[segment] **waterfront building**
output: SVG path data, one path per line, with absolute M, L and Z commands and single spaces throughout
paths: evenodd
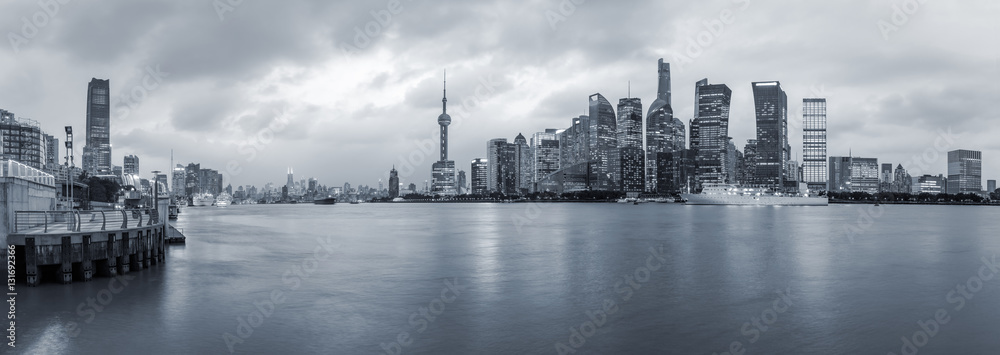
M 110 134 L 110 87 L 109 80 L 104 80 L 93 78 L 88 85 L 86 123 L 86 144 L 83 150 L 83 169 L 93 175 L 106 175 L 111 173 L 112 169 Z
M 172 170 L 171 193 L 172 196 L 185 196 L 185 182 L 186 170 L 182 164 L 177 164 Z
M 987 180 L 987 192 L 990 193 L 996 192 L 997 189 L 996 184 L 996 180 Z
M 140 175 L 139 162 L 139 158 L 134 155 L 128 155 L 124 157 L 122 173 L 127 174 L 136 175 Z
M 46 155 L 46 145 L 43 139 L 43 133 L 38 122 L 27 118 L 15 118 L 14 114 L 8 111 L 0 110 L 0 144 L 3 148 L 0 152 L 0 159 L 17 161 L 33 168 L 41 170 L 45 167 Z
M 739 184 L 749 186 L 757 185 L 756 174 L 757 152 L 757 139 L 748 139 L 746 145 L 744 146 L 743 159 L 743 165 L 740 174 Z
M 726 149 L 724 157 L 725 159 L 725 165 L 724 163 L 726 173 L 725 182 L 729 184 L 738 184 L 737 180 L 741 166 L 740 165 L 740 161 L 742 158 L 742 153 L 738 150 L 733 142 L 732 137 L 727 137 Z
M 614 109 L 608 100 L 599 93 L 595 93 L 589 97 L 590 145 L 589 149 L 591 162 L 598 178 L 591 187 L 595 190 L 617 190 L 618 175 L 617 168 L 619 166 L 618 157 L 617 130 L 617 120 Z
M 438 121 L 440 132 L 440 159 L 432 165 L 432 173 L 433 183 L 432 192 L 439 195 L 452 196 L 456 195 L 455 182 L 455 162 L 448 159 L 448 127 L 451 122 L 451 117 L 447 113 L 446 82 L 446 77 L 445 77 L 443 89 L 442 108 L 442 114 L 438 116 Z
M 536 183 L 547 176 L 559 170 L 561 163 L 560 161 L 561 149 L 559 137 L 560 135 L 556 129 L 547 129 L 543 132 L 539 132 L 534 134 L 531 140 L 531 146 L 533 158 L 532 173 L 532 183 Z
M 827 102 L 825 98 L 803 98 L 803 180 L 807 185 L 809 190 L 816 191 L 826 190 L 828 177 L 827 160 Z
M 487 192 L 495 192 L 500 191 L 500 179 L 501 173 L 500 166 L 501 158 L 505 153 L 508 143 L 506 138 L 495 138 L 488 141 L 487 148 L 487 156 L 486 160 L 488 161 L 487 188 Z
M 694 151 L 689 149 L 670 152 L 663 152 L 657 153 L 656 165 L 657 169 L 656 178 L 657 183 L 656 190 L 657 194 L 675 194 L 685 192 L 690 192 L 695 178 L 696 167 L 695 162 L 696 156 Z
M 619 164 L 617 168 L 620 184 L 617 189 L 624 192 L 637 194 L 646 190 L 645 171 L 645 159 L 643 147 L 643 116 L 641 100 L 637 98 L 624 98 L 619 101 L 618 109 L 617 134 Z
M 44 154 L 43 166 L 47 169 L 56 169 L 59 164 L 60 166 L 59 156 L 59 152 L 61 148 L 59 144 L 59 139 L 51 135 L 42 133 L 45 155 Z
M 592 185 L 598 178 L 594 169 L 594 164 L 587 162 L 583 162 L 570 166 L 564 167 L 556 172 L 545 177 L 536 184 L 536 190 L 542 192 L 552 192 L 558 194 L 570 192 L 590 191 Z
M 468 192 L 466 172 L 463 170 L 459 170 L 456 181 L 456 193 L 460 195 L 469 193 Z
M 731 89 L 724 84 L 709 84 L 707 79 L 702 79 L 695 84 L 695 108 L 694 117 L 690 122 L 690 149 L 694 151 L 696 168 L 695 179 L 697 186 L 709 183 L 726 183 L 730 172 L 725 164 L 728 146 L 728 132 L 730 105 L 732 93 Z
M 485 158 L 477 158 L 472 160 L 471 167 L 471 193 L 475 195 L 484 195 L 489 194 L 488 176 L 489 174 L 489 161 Z
M 184 195 L 190 197 L 194 195 L 202 192 L 199 183 L 199 178 L 200 164 L 189 163 L 186 168 L 186 172 L 184 186 L 185 186 Z
M 560 150 L 560 161 L 559 165 L 561 169 L 581 163 L 590 161 L 590 118 L 585 114 L 573 119 L 570 127 L 566 129 L 558 135 Z
M 893 175 L 894 175 L 889 191 L 893 193 L 909 193 L 912 189 L 912 178 L 902 166 L 900 163 L 896 168 Z
M 866 192 L 871 194 L 875 194 L 879 192 L 879 166 L 876 158 L 843 157 L 835 156 L 829 158 L 829 182 L 828 191 L 839 192 Z
M 914 194 L 927 193 L 935 195 L 946 192 L 947 186 L 947 179 L 942 175 L 933 176 L 933 175 L 926 174 L 921 176 L 912 178 L 911 191 Z
M 973 193 L 978 194 L 982 192 L 982 181 L 981 179 L 982 167 L 981 151 L 961 150 L 948 151 L 948 178 L 947 193 L 951 194 L 968 193 Z
M 880 178 L 879 191 L 890 192 L 892 189 L 893 180 L 894 176 L 893 171 L 893 164 L 889 163 L 882 163 L 880 170 Z
M 646 115 L 646 135 L 645 150 L 646 160 L 645 167 L 646 191 L 656 192 L 658 184 L 657 173 L 657 154 L 677 151 L 675 133 L 677 124 L 681 121 L 674 119 L 671 103 L 671 92 L 670 65 L 661 58 L 657 62 L 658 76 L 658 86 L 656 99 L 651 104 Z
M 398 172 L 393 165 L 393 167 L 390 171 L 389 182 L 389 187 L 388 195 L 389 193 L 389 198 L 393 198 L 400 197 L 400 186 Z
M 520 194 L 526 194 L 533 191 L 532 170 L 532 155 L 531 148 L 523 134 L 519 133 L 515 138 L 513 143 L 515 163 L 514 164 L 516 172 L 515 174 L 516 182 L 515 181 L 516 191 Z
M 787 126 L 787 95 L 782 89 L 778 81 L 752 83 L 755 107 L 757 141 L 756 182 L 761 187 L 780 189 L 784 186 L 784 180 L 788 177 L 788 172 L 784 171 L 785 163 L 789 159 L 790 147 L 788 143 Z

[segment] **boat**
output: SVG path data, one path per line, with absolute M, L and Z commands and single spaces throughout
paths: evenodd
M 225 192 L 221 192 L 215 201 L 215 206 L 218 207 L 226 207 L 230 205 L 232 200 L 232 196 Z
M 352 200 L 351 199 L 350 204 L 358 204 L 361 202 L 357 200 Z
M 174 204 L 170 204 L 168 207 L 168 219 L 171 220 L 177 220 L 180 212 L 180 208 L 178 205 Z
M 337 200 L 336 198 L 332 197 L 328 197 L 324 198 L 318 199 L 313 200 L 313 203 L 317 205 L 332 205 L 336 204 Z
M 811 196 L 807 194 L 791 194 L 775 193 L 759 188 L 747 188 L 729 184 L 706 184 L 701 193 L 693 194 L 683 193 L 679 195 L 690 205 L 752 205 L 775 206 L 827 206 L 829 202 L 825 196 Z
M 209 193 L 200 193 L 192 196 L 192 206 L 211 206 L 215 200 L 213 195 Z

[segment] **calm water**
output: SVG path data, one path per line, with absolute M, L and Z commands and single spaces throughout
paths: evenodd
M 18 289 L 18 350 L 27 353 L 228 353 L 227 338 L 237 353 L 312 353 L 345 354 L 400 353 L 557 353 L 558 344 L 580 353 L 724 353 L 736 342 L 749 353 L 901 353 L 905 335 L 920 353 L 995 353 L 1000 346 L 1000 277 L 977 283 L 984 257 L 1000 252 L 1000 207 L 884 206 L 870 219 L 858 215 L 871 206 L 787 207 L 744 207 L 600 204 L 339 204 L 335 206 L 285 205 L 185 209 L 176 225 L 187 233 L 187 246 L 169 246 L 166 264 L 132 274 L 123 288 L 103 277 L 91 282 Z M 100 313 L 87 304 L 88 298 L 104 297 Z M 941 309 L 948 323 L 926 325 Z M 847 227 L 854 228 L 853 244 L 848 238 Z M 281 302 L 271 307 L 272 292 Z M 993 273 L 983 268 L 984 279 Z

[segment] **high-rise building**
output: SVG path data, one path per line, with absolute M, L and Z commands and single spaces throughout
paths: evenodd
M 828 177 L 827 160 L 827 111 L 825 98 L 803 98 L 803 178 L 810 190 L 817 191 L 826 190 Z
M 913 183 L 911 185 L 911 193 L 915 194 L 926 193 L 935 195 L 946 192 L 947 179 L 942 175 L 934 176 L 927 174 L 921 176 L 912 178 Z
M 172 196 L 185 196 L 185 182 L 186 170 L 182 164 L 177 164 L 172 170 L 171 193 Z
M 674 118 L 671 103 L 671 92 L 670 69 L 669 63 L 665 63 L 662 58 L 658 60 L 658 85 L 657 96 L 648 109 L 646 120 L 646 144 L 645 148 L 646 162 L 646 190 L 650 192 L 657 192 L 658 181 L 657 154 L 675 152 L 686 148 L 684 129 L 683 123 L 678 119 Z
M 395 198 L 400 197 L 399 190 L 400 186 L 398 172 L 393 165 L 393 167 L 390 171 L 388 192 L 389 194 L 389 198 Z
M 610 102 L 598 93 L 589 96 L 590 140 L 590 159 L 593 164 L 593 168 L 599 180 L 592 186 L 594 190 L 616 190 L 618 179 L 618 166 L 617 121 L 614 109 Z
M 590 162 L 590 133 L 589 129 L 590 123 L 590 116 L 582 115 L 577 118 L 574 118 L 571 126 L 559 134 L 558 138 L 560 147 L 560 169 L 565 169 L 577 164 Z
M 782 89 L 778 80 L 768 82 L 756 82 L 752 83 L 755 106 L 757 144 L 756 173 L 757 184 L 763 187 L 782 189 L 788 172 L 784 171 L 785 163 L 789 159 L 790 147 L 788 143 L 787 126 L 787 95 Z
M 139 162 L 139 157 L 132 155 L 128 155 L 124 157 L 123 166 L 122 170 L 123 174 L 140 175 Z
M 726 162 L 724 163 L 726 174 L 726 178 L 725 182 L 729 184 L 738 184 L 737 180 L 740 172 L 740 161 L 742 158 L 742 153 L 738 150 L 733 142 L 732 137 L 727 137 L 727 143 L 724 157 Z
M 912 189 L 912 178 L 902 166 L 900 163 L 896 168 L 894 174 L 894 178 L 890 185 L 889 191 L 893 193 L 910 193 Z
M 710 183 L 725 183 L 731 173 L 725 164 L 729 137 L 728 132 L 730 106 L 732 91 L 724 84 L 709 84 L 707 79 L 702 79 L 695 84 L 695 112 L 690 124 L 690 149 L 694 151 L 696 170 L 695 179 L 699 185 Z
M 285 186 L 289 187 L 288 188 L 288 192 L 291 193 L 294 191 L 294 175 L 293 170 L 290 166 L 287 170 L 287 177 Z
M 466 172 L 463 170 L 459 170 L 456 181 L 456 193 L 460 195 L 467 194 L 468 192 Z
M 531 140 L 531 145 L 533 157 L 532 176 L 532 183 L 536 183 L 544 178 L 560 169 L 560 147 L 559 134 L 556 129 L 546 129 L 545 132 L 539 132 L 534 134 Z
M 86 144 L 83 150 L 83 167 L 85 171 L 95 175 L 102 175 L 111 174 L 112 168 L 110 134 L 110 89 L 109 80 L 104 80 L 93 78 L 88 86 L 86 128 Z
M 438 118 L 438 122 L 440 129 L 440 160 L 432 165 L 432 169 L 433 185 L 432 192 L 439 195 L 452 196 L 456 194 L 455 183 L 455 162 L 448 159 L 448 127 L 451 122 L 451 117 L 447 113 L 446 82 L 446 77 L 444 81 L 442 104 L 442 113 Z
M 620 183 L 615 189 L 628 193 L 639 193 L 645 191 L 645 159 L 643 147 L 643 116 L 641 100 L 637 98 L 621 98 L 618 107 L 617 134 L 619 164 L 616 168 Z
M 948 178 L 947 193 L 951 194 L 968 193 L 975 193 L 977 194 L 982 192 L 982 182 L 981 178 L 982 172 L 982 156 L 980 151 L 962 150 L 948 151 Z
M 893 164 L 889 163 L 882 163 L 881 165 L 879 177 L 880 177 L 879 191 L 890 192 L 892 188 L 894 174 L 893 173 Z
M 43 139 L 45 151 L 43 165 L 47 167 L 47 169 L 54 169 L 54 167 L 60 164 L 59 157 L 59 151 L 61 148 L 59 144 L 59 139 L 51 135 L 43 133 Z
M 829 157 L 829 182 L 828 191 L 835 192 L 866 192 L 871 194 L 875 194 L 879 192 L 879 166 L 876 158 L 840 157 L 839 156 Z
M 488 141 L 487 148 L 487 158 L 486 158 L 488 169 L 486 184 L 487 183 L 487 192 L 495 192 L 500 191 L 500 181 L 498 178 L 500 175 L 500 170 L 499 163 L 508 143 L 506 138 L 495 138 Z
M 44 168 L 46 157 L 46 145 L 43 139 L 43 134 L 38 123 L 34 120 L 23 118 L 15 118 L 14 114 L 0 109 L 0 142 L 2 149 L 0 156 L 5 159 L 14 160 L 40 170 Z
M 990 193 L 996 192 L 997 189 L 996 184 L 996 180 L 987 180 L 987 192 Z
M 489 163 L 488 159 L 482 158 L 477 158 L 472 160 L 471 167 L 471 193 L 477 195 L 485 195 L 490 192 L 488 187 Z
M 199 179 L 200 173 L 200 164 L 189 163 L 185 170 L 186 170 L 185 180 L 184 185 L 184 195 L 189 196 L 189 197 L 199 193 L 203 192 L 201 188 Z
M 740 174 L 739 184 L 743 185 L 752 186 L 758 185 L 756 178 L 757 147 L 757 140 L 753 139 L 748 139 L 746 145 L 744 146 L 743 159 L 743 165 Z
M 533 188 L 532 173 L 532 155 L 531 148 L 523 134 L 519 133 L 514 140 L 514 152 L 516 175 L 516 189 L 518 193 L 525 194 L 532 192 Z

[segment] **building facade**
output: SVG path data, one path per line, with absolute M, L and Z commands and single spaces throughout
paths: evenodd
M 111 174 L 112 166 L 110 135 L 110 87 L 109 80 L 104 80 L 93 78 L 88 86 L 86 121 L 86 144 L 83 150 L 83 166 L 84 170 L 94 175 L 104 175 Z
M 536 183 L 547 176 L 559 170 L 561 165 L 560 156 L 561 156 L 559 134 L 556 129 L 547 129 L 543 132 L 539 132 L 534 134 L 531 141 L 531 147 L 533 156 L 532 177 L 532 183 Z
M 657 162 L 659 153 L 672 153 L 686 148 L 686 136 L 683 123 L 674 117 L 671 104 L 671 76 L 670 65 L 661 58 L 657 62 L 658 76 L 658 87 L 656 99 L 651 103 L 646 116 L 646 140 L 645 144 L 646 166 L 646 191 L 659 193 L 657 186 L 659 187 Z
M 951 194 L 968 193 L 973 193 L 977 194 L 982 192 L 982 156 L 980 151 L 962 150 L 948 151 L 948 178 L 947 193 Z
M 14 114 L 7 111 L 0 110 L 0 145 L 2 145 L 2 159 L 14 160 L 36 169 L 41 170 L 45 168 L 46 154 L 46 146 L 40 125 L 34 120 L 23 118 L 15 118 Z
M 472 160 L 470 172 L 471 172 L 471 193 L 477 195 L 484 195 L 489 194 L 488 175 L 489 177 L 489 161 L 485 158 L 477 158 Z
M 827 160 L 827 102 L 825 98 L 803 98 L 803 181 L 807 183 L 808 188 L 813 191 L 821 191 L 826 190 L 828 177 Z
M 782 189 L 788 172 L 784 170 L 786 162 L 789 158 L 790 147 L 788 143 L 787 132 L 787 95 L 782 89 L 778 80 L 768 82 L 756 82 L 752 83 L 755 107 L 757 144 L 756 175 L 757 185 L 764 187 L 778 189 Z
M 829 182 L 828 191 L 835 192 L 866 192 L 874 195 L 878 193 L 880 180 L 879 166 L 876 158 L 840 157 L 829 157 Z
M 122 173 L 125 174 L 140 175 L 139 162 L 139 157 L 132 155 L 126 155 L 123 160 L 123 164 Z
M 695 180 L 699 186 L 708 183 L 726 183 L 734 172 L 730 171 L 726 163 L 729 139 L 728 132 L 730 107 L 732 92 L 730 88 L 724 84 L 709 84 L 707 79 L 702 79 L 695 84 L 695 112 L 690 124 L 690 148 L 695 154 L 696 173 Z
M 590 159 L 598 179 L 592 187 L 596 190 L 616 190 L 618 179 L 617 165 L 618 166 L 617 121 L 614 109 L 608 100 L 598 93 L 589 96 L 589 117 Z
M 619 166 L 617 167 L 620 184 L 616 189 L 628 193 L 640 193 L 646 191 L 645 166 L 645 159 L 643 147 L 643 112 L 640 98 L 624 98 L 619 101 L 618 109 L 617 132 Z
M 388 192 L 389 198 L 395 198 L 400 197 L 400 185 L 398 173 L 394 166 L 390 171 L 388 182 L 389 184 L 388 188 Z

